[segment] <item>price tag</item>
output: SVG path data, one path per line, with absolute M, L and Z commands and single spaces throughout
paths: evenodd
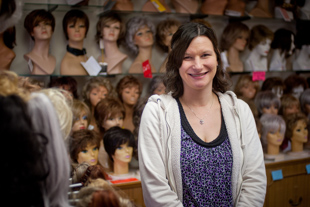
M 310 164 L 307 164 L 306 167 L 307 174 L 310 174 Z
M 255 81 L 261 81 L 259 80 L 264 81 L 266 76 L 266 72 L 264 71 L 254 71 L 252 76 L 252 80 Z
M 270 172 L 272 173 L 272 177 L 273 181 L 280 180 L 284 179 L 283 178 L 282 170 L 278 170 Z
M 149 60 L 147 60 L 142 63 L 144 77 L 147 78 L 152 78 L 152 73 L 151 66 L 149 62 Z
M 159 0 L 151 0 L 151 1 L 158 11 L 161 12 L 165 11 L 166 9 L 160 2 Z

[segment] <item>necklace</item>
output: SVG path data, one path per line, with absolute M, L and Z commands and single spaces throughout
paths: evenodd
M 205 114 L 203 118 L 199 118 L 193 110 L 185 103 L 185 104 L 192 112 L 199 120 L 199 122 L 202 126 L 204 123 L 204 119 L 206 115 Z M 207 112 L 209 112 L 213 105 L 214 98 L 213 97 L 211 105 Z
M 67 45 L 67 51 L 72 54 L 76 56 L 79 56 L 87 54 L 86 53 L 86 49 L 84 47 L 82 50 L 70 47 L 71 46 Z

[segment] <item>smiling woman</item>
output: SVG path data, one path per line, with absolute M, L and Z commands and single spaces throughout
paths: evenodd
M 144 199 L 146 206 L 255 206 L 263 206 L 266 190 L 266 177 L 263 157 L 263 153 L 252 113 L 248 105 L 237 97 L 233 92 L 227 90 L 229 83 L 224 72 L 215 34 L 212 29 L 203 24 L 191 22 L 181 25 L 173 36 L 171 43 L 171 51 L 168 56 L 167 69 L 164 79 L 167 94 L 151 96 L 143 111 L 140 124 L 139 137 L 139 167 L 143 180 L 141 180 Z

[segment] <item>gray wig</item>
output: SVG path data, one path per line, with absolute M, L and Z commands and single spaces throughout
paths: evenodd
M 261 140 L 264 151 L 266 152 L 267 148 L 267 134 L 270 133 L 276 133 L 279 129 L 280 127 L 280 132 L 284 139 L 286 129 L 286 125 L 284 120 L 280 115 L 268 114 L 263 114 L 261 118 L 260 117 L 260 121 L 262 125 L 262 129 Z
M 300 103 L 302 112 L 303 112 L 307 115 L 309 114 L 307 113 L 305 105 L 307 104 L 310 105 L 310 88 L 309 88 L 307 89 L 301 94 L 300 99 Z
M 48 141 L 46 146 L 47 150 L 46 149 L 47 156 L 46 163 L 49 167 L 50 171 L 45 181 L 43 186 L 44 198 L 45 206 L 56 206 L 69 207 L 68 198 L 68 194 L 70 170 L 70 165 L 67 152 L 58 120 L 57 114 L 55 110 L 53 105 L 47 96 L 42 93 L 33 93 L 28 103 L 28 108 L 34 128 L 36 132 L 45 136 Z
M 126 37 L 125 39 L 128 49 L 136 55 L 137 55 L 139 51 L 138 47 L 134 44 L 134 36 L 138 30 L 144 27 L 145 26 L 149 27 L 153 34 L 153 39 L 155 35 L 155 26 L 151 21 L 144 17 L 140 17 L 136 16 L 128 20 L 127 24 L 126 25 Z
M 273 105 L 279 109 L 280 109 L 281 104 L 281 100 L 278 98 L 276 94 L 275 94 L 271 91 L 261 91 L 259 92 L 258 92 L 255 98 L 255 104 L 260 115 L 261 113 L 262 115 L 262 109 L 264 108 L 268 108 L 272 106 L 270 105 Z

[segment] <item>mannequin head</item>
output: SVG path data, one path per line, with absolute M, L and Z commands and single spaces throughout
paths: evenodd
M 293 74 L 289 76 L 284 80 L 284 83 L 286 87 L 284 91 L 284 94 L 291 94 L 297 98 L 298 99 L 303 91 L 308 88 L 308 84 L 306 79 L 304 77 L 294 74 Z
M 89 27 L 89 21 L 88 17 L 83 11 L 76 9 L 72 9 L 66 13 L 63 19 L 63 30 L 65 34 L 65 36 L 67 40 L 77 41 L 81 41 L 86 37 Z M 77 32 L 79 33 L 75 35 L 75 32 Z
M 102 100 L 96 105 L 94 115 L 97 125 L 100 130 L 101 133 L 103 133 L 112 127 L 116 126 L 123 127 L 123 122 L 125 115 L 125 110 L 121 102 L 116 98 L 107 98 L 103 100 Z
M 153 23 L 151 21 L 144 17 L 140 17 L 136 16 L 129 19 L 126 25 L 126 36 L 125 40 L 128 48 L 130 51 L 136 55 L 139 51 L 139 48 L 142 47 L 152 46 L 154 43 L 155 27 Z
M 98 44 L 99 44 L 100 39 L 107 40 L 105 41 L 118 42 L 118 46 L 124 35 L 125 31 L 125 29 L 122 20 L 118 14 L 114 12 L 108 12 L 110 13 L 105 13 L 101 15 L 97 23 L 96 27 L 97 31 L 96 33 L 96 37 L 95 37 Z
M 300 104 L 302 112 L 306 114 L 304 115 L 309 115 L 310 113 L 310 90 L 309 88 L 307 89 L 301 94 L 300 99 Z
M 134 106 L 137 102 L 142 92 L 142 85 L 140 81 L 135 77 L 131 75 L 128 75 L 124 77 L 117 83 L 116 90 L 119 98 L 121 102 L 127 105 Z
M 78 99 L 77 88 L 77 82 L 73 77 L 69 76 L 64 76 L 62 77 L 52 78 L 52 79 L 48 86 L 50 88 L 56 87 L 57 88 L 63 89 L 69 92 L 71 92 L 70 93 L 74 99 Z
M 255 98 L 255 104 L 257 108 L 260 115 L 267 113 L 268 114 L 273 114 L 277 115 L 281 105 L 281 101 L 280 100 L 273 92 L 269 91 L 261 91 L 259 92 L 258 92 Z
M 96 105 L 99 101 L 109 96 L 115 96 L 115 93 L 114 88 L 109 80 L 109 79 L 102 77 L 92 77 L 86 82 L 83 88 L 83 97 L 84 101 L 89 107 L 92 110 Z
M 273 33 L 270 29 L 263 25 L 255 25 L 251 30 L 250 36 L 249 39 L 249 48 L 252 52 L 252 50 L 256 50 L 259 55 L 267 57 L 267 55 L 269 51 L 271 42 L 273 39 Z
M 289 94 L 286 94 L 281 97 L 281 103 L 280 114 L 282 114 L 284 118 L 288 117 L 291 113 L 292 114 L 300 112 L 300 105 L 299 100 L 295 97 Z
M 161 49 L 165 52 L 169 52 L 171 49 L 171 40 L 173 35 L 181 24 L 178 20 L 172 19 L 166 19 L 168 20 L 164 20 L 159 23 L 156 28 L 156 40 Z
M 279 77 L 270 77 L 266 78 L 262 85 L 261 90 L 263 91 L 267 91 L 267 90 L 271 91 L 275 94 L 276 94 L 278 98 L 281 98 L 283 94 L 285 87 L 283 80 Z
M 241 75 L 238 80 L 237 84 L 236 84 L 234 92 L 236 93 L 237 97 L 242 97 L 248 99 L 254 99 L 259 89 L 259 82 L 257 81 L 253 81 L 251 75 Z
M 294 44 L 294 33 L 291 31 L 283 28 L 279 28 L 281 29 L 276 30 L 274 34 L 274 38 L 271 44 L 271 48 L 274 49 L 278 49 L 280 50 L 280 54 L 285 54 L 285 56 L 291 55 L 295 47 Z
M 116 126 L 111 128 L 107 130 L 103 137 L 104 145 L 105 149 L 108 154 L 110 159 L 114 162 L 127 163 L 128 163 L 128 165 L 132 158 L 132 154 L 135 147 L 135 140 L 134 136 L 129 130 L 120 128 Z
M 81 164 L 81 163 L 86 162 L 90 165 L 96 165 L 98 162 L 98 155 L 100 143 L 99 135 L 93 130 L 89 130 L 85 129 L 86 130 L 80 130 L 73 132 L 71 138 L 70 136 L 69 145 L 70 156 L 73 162 Z
M 150 96 L 154 94 L 156 94 L 160 95 L 165 93 L 165 87 L 163 83 L 163 76 L 159 75 L 155 76 L 154 76 L 148 86 L 148 95 Z
M 267 150 L 268 145 L 274 146 L 279 149 L 279 148 L 282 143 L 283 142 L 286 129 L 286 125 L 284 120 L 281 116 L 272 114 L 263 114 L 261 118 L 260 117 L 260 121 L 262 125 L 262 129 L 261 140 L 264 151 L 268 154 L 273 154 Z
M 301 113 L 297 113 L 295 114 L 291 114 L 291 115 L 287 117 L 286 122 L 287 128 L 286 133 L 286 137 L 291 140 L 292 144 L 293 145 L 298 144 L 296 145 L 301 145 L 301 146 L 308 141 L 308 131 L 307 127 L 308 121 L 305 115 Z M 294 151 L 293 147 L 292 146 L 292 151 Z
M 244 50 L 247 43 L 247 40 L 249 36 L 250 31 L 247 25 L 244 24 L 240 22 L 232 22 L 234 23 L 229 23 L 225 28 L 222 34 L 220 42 L 220 47 L 222 51 L 226 51 L 233 47 L 240 52 Z
M 72 128 L 72 132 L 77 131 L 83 129 L 87 129 L 90 122 L 90 118 L 91 116 L 89 108 L 83 101 L 78 100 L 74 100 L 72 106 L 73 117 Z
M 34 10 L 27 15 L 24 22 L 24 26 L 27 31 L 33 40 L 40 39 L 50 39 L 54 31 L 55 25 L 55 19 L 53 15 L 50 12 L 43 9 L 37 9 L 39 10 Z

